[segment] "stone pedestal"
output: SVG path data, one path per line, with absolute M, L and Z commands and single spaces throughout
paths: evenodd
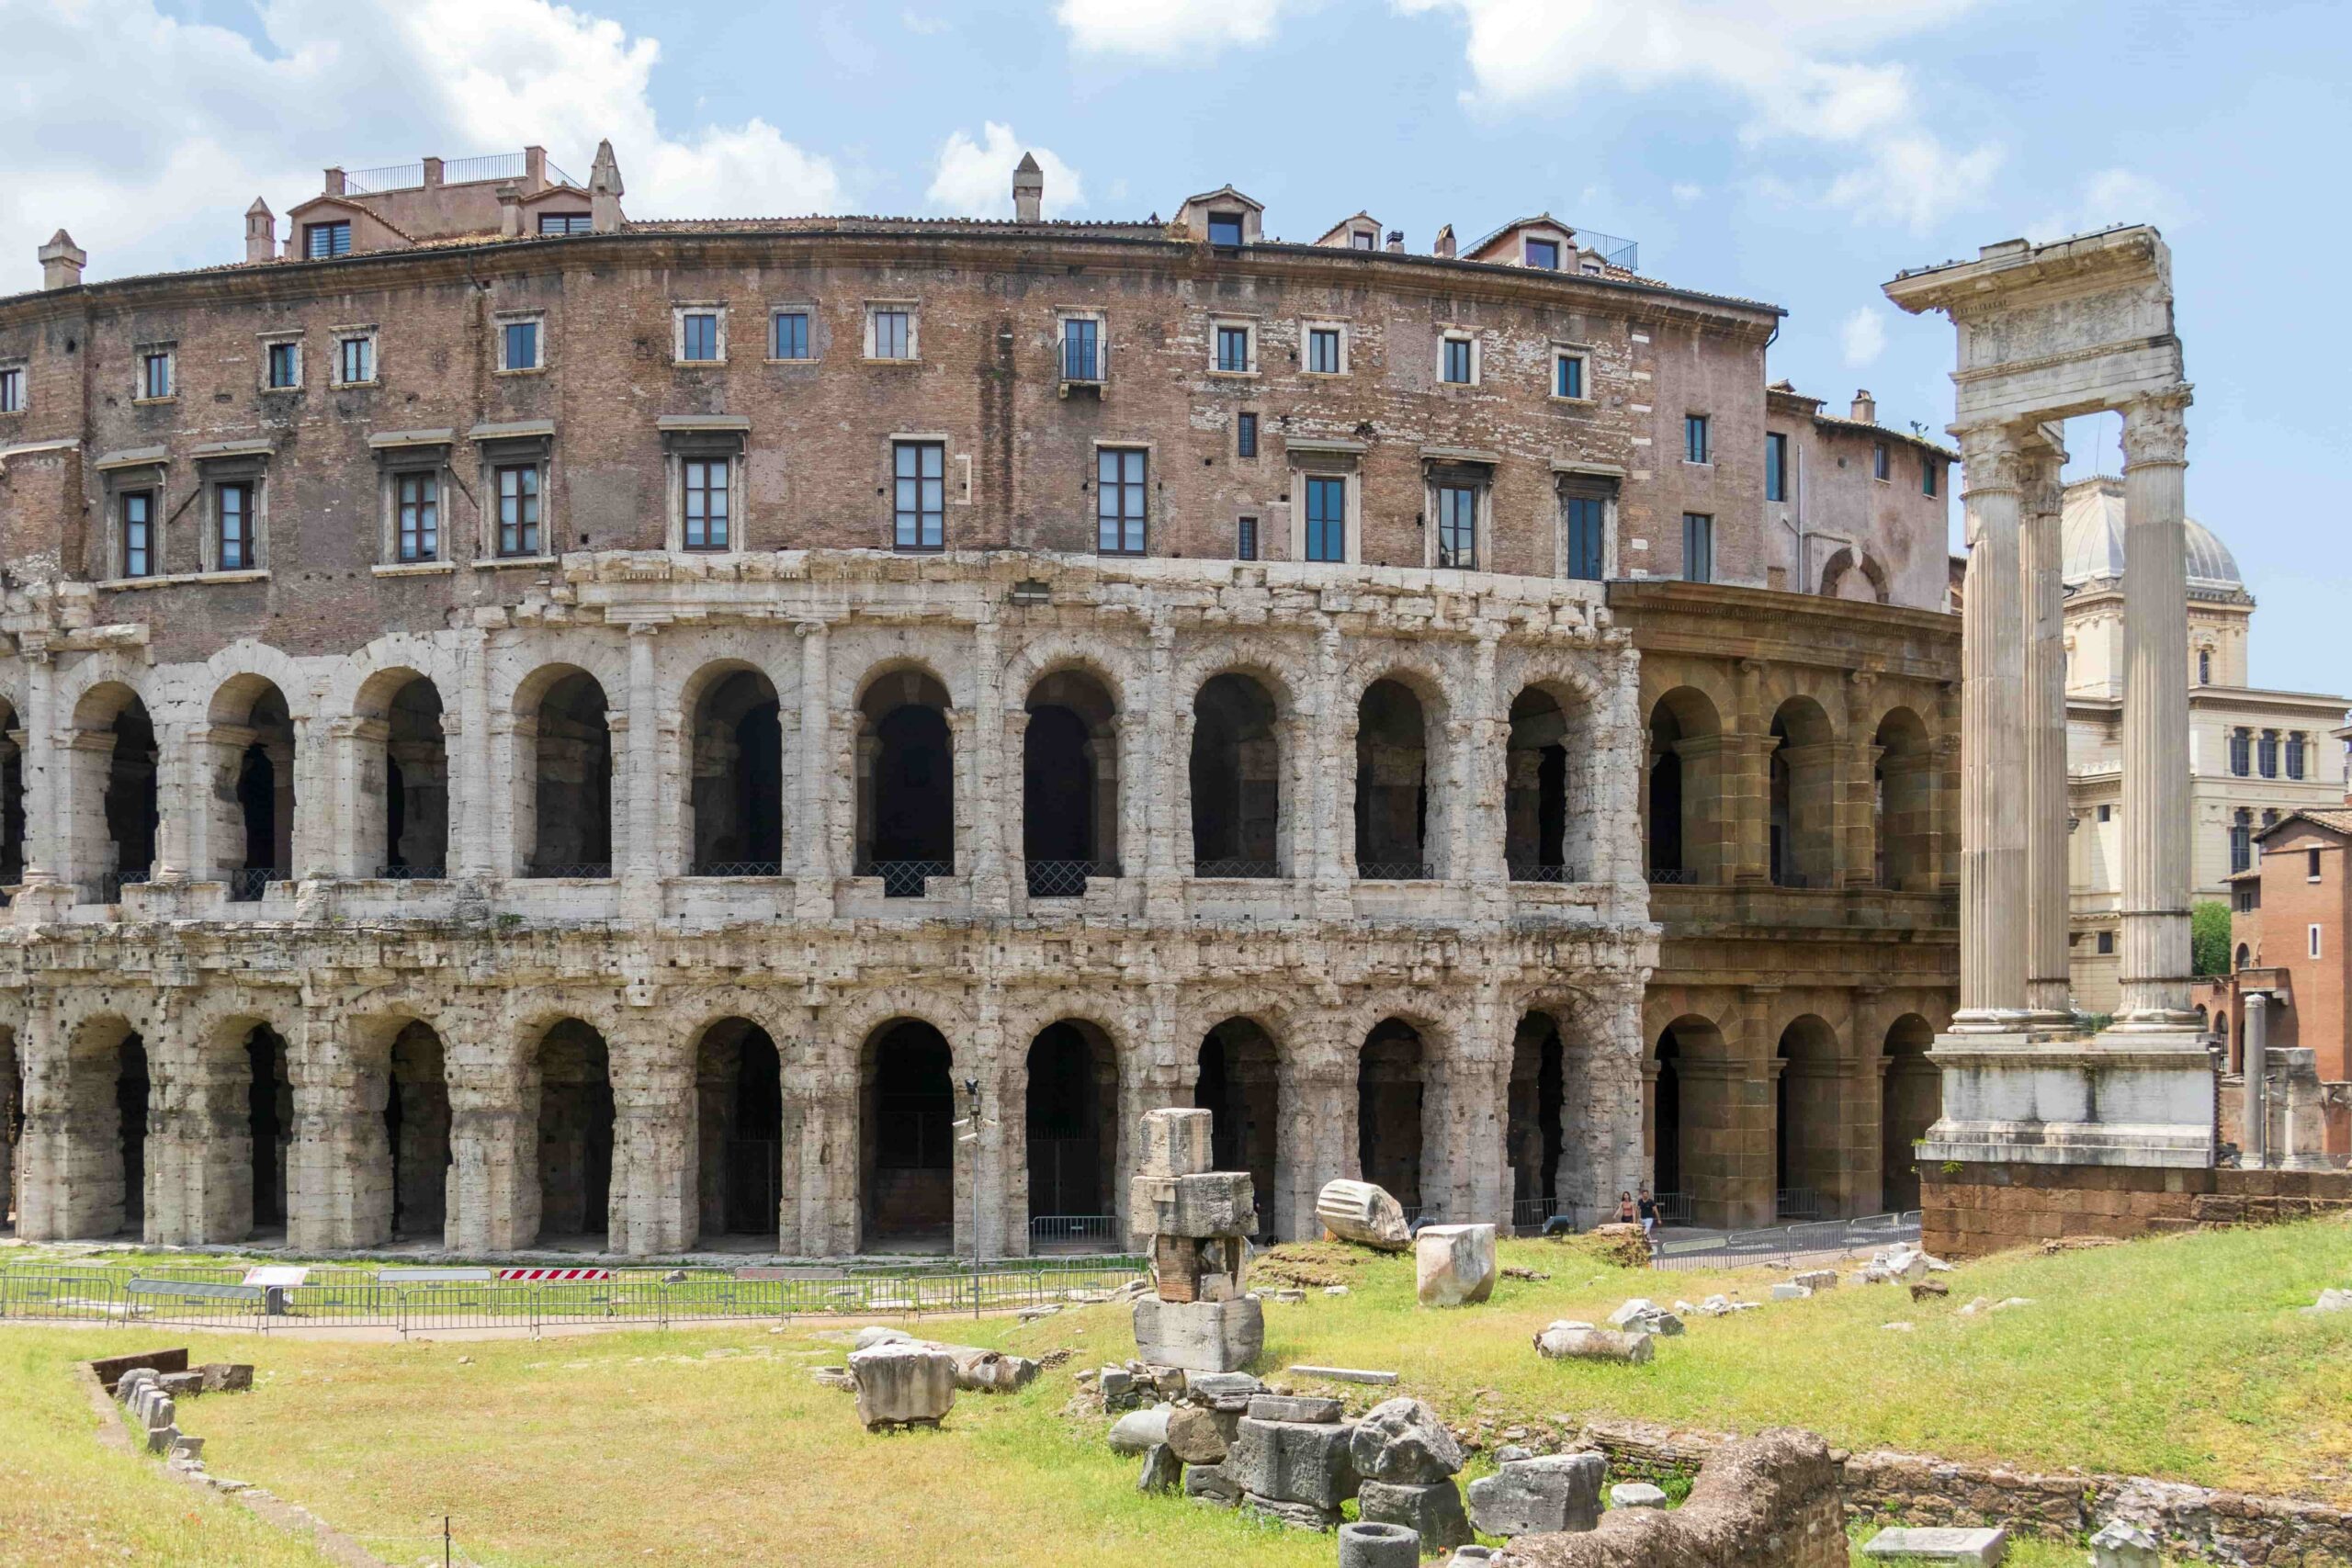
M 1235 1371 L 1246 1369 L 1263 1349 L 1264 1329 L 1261 1303 L 1249 1296 L 1228 1301 L 1170 1302 L 1146 1295 L 1134 1303 L 1134 1325 L 1138 1358 L 1149 1365 L 1180 1367 L 1188 1371 Z
M 2196 1031 L 2110 1032 L 2087 1040 L 2043 1041 L 2022 1030 L 2002 1034 L 1940 1035 L 1928 1058 L 1943 1074 L 1943 1111 L 1918 1150 L 1922 1166 L 1953 1160 L 2208 1169 L 2214 1164 L 2217 1077 L 2214 1048 Z

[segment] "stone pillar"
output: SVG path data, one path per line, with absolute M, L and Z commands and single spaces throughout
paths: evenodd
M 693 1055 L 672 1048 L 658 1011 L 637 1024 L 628 1036 L 607 1039 L 615 1111 L 613 1161 L 608 1202 L 606 1249 L 614 1254 L 640 1257 L 682 1252 L 693 1245 L 697 1226 L 696 1182 L 693 1149 L 697 1136 Z
M 1891 820 L 1880 821 L 1877 794 L 1877 772 L 1881 751 L 1871 719 L 1876 675 L 1870 671 L 1849 671 L 1846 688 L 1845 736 L 1836 746 L 1832 766 L 1836 794 L 1835 884 L 1846 887 L 1877 886 L 1881 836 L 1894 828 Z
M 1352 857 L 1353 739 L 1358 713 L 1340 690 L 1341 634 L 1327 615 L 1319 619 L 1305 727 L 1306 744 L 1298 748 L 1305 772 L 1294 767 L 1290 775 L 1298 784 L 1284 802 L 1284 813 L 1293 823 L 1291 875 L 1307 882 L 1314 909 L 1322 919 L 1352 919 L 1352 901 L 1348 872 Z
M 445 1184 L 445 1243 L 451 1250 L 470 1254 L 505 1252 L 527 1247 L 537 1239 L 540 1218 L 540 1182 L 538 1168 L 538 1106 L 536 1092 L 526 1092 L 510 1036 L 487 1051 L 445 1040 L 452 1068 L 447 1074 L 451 1112 L 451 1162 Z
M 76 1181 L 77 1156 L 92 1138 L 75 1125 L 72 1066 L 67 1051 L 69 1034 L 46 1008 L 36 1004 L 18 1045 L 24 1119 L 17 1153 L 17 1235 L 25 1241 L 51 1241 L 112 1232 L 119 1227 L 122 1214 L 119 1184 L 111 1195 L 113 1216 L 101 1233 L 92 1227 L 102 1216 L 92 1212 L 93 1202 L 105 1203 L 95 1181 Z
M 968 1118 L 974 1110 L 967 1080 L 978 1080 L 980 1126 L 958 1127 L 952 1153 L 954 1185 L 953 1249 L 957 1257 L 971 1258 L 977 1236 L 981 1258 L 1011 1256 L 1025 1250 L 1027 1212 L 1011 1213 L 1008 1139 L 1025 1116 L 1025 1105 L 1006 1098 L 1003 1085 L 1019 1075 L 1006 1070 L 1008 1054 L 1025 1060 L 1026 1041 L 1014 1042 L 1008 1053 L 1004 1033 L 1001 987 L 991 980 L 978 989 L 972 1030 L 967 1039 L 951 1040 L 951 1085 L 958 1118 Z M 1008 1237 L 1016 1225 L 1023 1241 L 1018 1248 L 1008 1246 Z
M 333 872 L 342 877 L 368 878 L 390 859 L 388 840 L 390 772 L 387 763 L 390 727 L 384 719 L 355 716 L 334 721 L 329 731 L 334 789 L 335 849 L 333 858 Z
M 221 1245 L 243 1241 L 252 1232 L 254 1200 L 248 1074 L 240 1040 L 221 1050 L 208 1050 L 206 1041 L 150 1041 L 151 1127 L 145 1153 L 152 1198 L 146 1219 L 147 1240 L 164 1246 Z
M 2268 994 L 2262 991 L 2248 991 L 2244 998 L 2243 1049 L 2242 1164 L 2246 1168 L 2260 1168 L 2268 1163 L 2268 1106 L 2267 1100 L 2267 1012 Z
M 2125 665 L 2122 732 L 2122 829 L 2119 1029 L 2177 1031 L 2190 1026 L 2190 820 L 2187 686 L 2187 605 L 2183 482 L 2186 464 L 2184 411 L 2190 398 L 2185 386 L 2164 395 L 2135 400 L 2124 408 L 2125 562 Z
M 1314 1240 L 1321 1235 L 1315 1214 L 1316 1199 L 1322 1186 L 1333 1179 L 1359 1178 L 1356 1102 L 1357 1073 L 1354 1053 L 1340 1028 L 1317 1027 L 1294 1043 L 1294 1051 L 1282 1060 L 1278 1114 L 1282 1128 L 1282 1168 L 1287 1178 L 1275 1212 L 1280 1235 L 1286 1239 Z
M 1007 849 L 1008 821 L 1017 837 L 1021 797 L 1020 752 L 1015 747 L 1008 770 L 1006 705 L 1003 700 L 1000 627 L 990 619 L 974 625 L 973 723 L 957 739 L 959 747 L 968 741 L 973 752 L 968 768 L 959 770 L 970 782 L 971 862 L 968 868 L 975 912 L 1003 917 L 1010 909 L 1011 892 Z
M 1031 716 L 1025 708 L 1006 707 L 1001 714 L 1001 737 L 998 755 L 1011 765 L 1001 770 L 999 789 L 1004 798 L 983 804 L 983 809 L 992 806 L 1007 818 L 1001 840 L 1003 869 L 999 881 L 1010 910 L 1021 916 L 1029 913 L 1026 863 L 1026 803 L 1025 738 Z M 1091 741 L 1082 750 L 1091 761 L 1094 747 Z
M 1474 883 L 1470 909 L 1474 918 L 1500 919 L 1510 907 L 1510 870 L 1508 863 L 1510 750 L 1509 713 L 1497 687 L 1499 627 L 1483 621 L 1474 627 L 1476 637 L 1468 724 L 1448 728 L 1453 746 L 1459 800 L 1449 874 Z
M 826 1039 L 817 1010 L 802 1010 L 800 1039 L 778 1041 L 785 1085 L 783 1134 L 784 1163 L 779 1248 L 787 1255 L 819 1257 L 852 1254 L 858 1247 L 859 1086 L 858 1042 L 838 1046 Z
M 1597 996 L 1577 1015 L 1577 1035 L 1563 1039 L 1565 1137 L 1555 1189 L 1559 1201 L 1574 1207 L 1581 1223 L 1589 1224 L 1613 1217 L 1616 1194 L 1651 1184 L 1653 1177 L 1645 1148 L 1646 1084 L 1656 1069 L 1646 1066 L 1641 1022 L 1642 987 L 1634 983 L 1615 986 Z
M 1762 663 L 1755 660 L 1740 660 L 1736 667 L 1736 712 L 1726 716 L 1716 761 L 1721 821 L 1721 882 L 1731 884 L 1764 884 L 1770 881 L 1770 757 L 1777 744 L 1770 733 L 1770 716 L 1764 710 L 1761 688 Z M 1688 801 L 1694 770 L 1685 765 L 1683 785 Z M 1687 864 L 1691 850 L 1686 832 L 1685 853 Z M 1687 741 L 1677 750 L 1688 759 Z
M 2027 631 L 2025 663 L 2027 750 L 2023 801 L 2027 837 L 2028 1003 L 2035 1030 L 2070 1030 L 2073 1025 L 2068 946 L 2071 904 L 2068 858 L 2064 628 L 2061 525 L 2062 469 L 2066 455 L 2044 431 L 2043 437 L 2027 447 L 2021 547 L 2022 596 Z
M 631 902 L 642 909 L 665 869 L 660 863 L 661 744 L 663 733 L 656 671 L 655 625 L 633 622 L 628 628 L 628 674 L 625 734 L 616 737 L 615 765 L 621 773 L 619 795 L 624 826 L 612 848 L 616 873 L 623 879 Z
M 795 626 L 801 641 L 802 668 L 800 680 L 795 812 L 787 827 L 793 838 L 797 871 L 794 913 L 803 919 L 824 918 L 831 914 L 836 867 L 831 789 L 837 760 L 829 691 L 828 626 L 822 621 L 808 621 Z
M 392 1212 L 391 1162 L 383 1114 L 389 1084 L 388 1061 L 374 1060 L 352 1024 L 330 1015 L 314 1012 L 306 1018 L 299 1043 L 289 1043 L 288 1074 L 294 1104 L 294 1136 L 288 1150 L 288 1245 L 296 1250 L 381 1247 L 390 1237 Z
M 1962 811 L 1961 1007 L 1954 1016 L 1953 1033 L 2006 1032 L 2023 1028 L 2027 1021 L 2028 932 L 2025 820 L 2015 794 L 2025 767 L 2026 720 L 2019 536 L 2024 466 L 2012 434 L 2003 427 L 1973 426 L 1960 432 L 1964 455 L 1969 554 L 1964 589 Z
M 1128 794 L 1145 798 L 1145 909 L 1147 918 L 1160 922 L 1179 917 L 1182 908 L 1182 869 L 1192 863 L 1189 771 L 1193 694 L 1174 690 L 1174 629 L 1165 609 L 1156 610 L 1149 629 L 1149 660 L 1145 691 L 1145 746 L 1139 761 L 1122 775 L 1134 781 Z
M 64 874 L 68 840 L 56 810 L 61 794 L 56 782 L 61 764 L 54 713 L 52 657 L 44 646 L 36 646 L 36 635 L 28 633 L 19 639 L 27 670 L 27 708 L 21 718 L 24 729 L 20 744 L 25 818 L 23 883 L 28 888 L 53 886 Z
M 497 823 L 502 802 L 511 810 L 514 790 L 493 785 L 493 728 L 489 708 L 487 634 L 475 628 L 461 633 L 460 686 L 455 731 L 458 743 L 450 752 L 449 813 L 452 830 L 448 859 L 459 876 L 472 880 L 505 874 L 512 869 L 512 850 L 503 859 L 497 852 L 502 840 Z M 514 754 L 510 736 L 495 749 L 511 762 Z M 511 845 L 511 819 L 504 841 Z

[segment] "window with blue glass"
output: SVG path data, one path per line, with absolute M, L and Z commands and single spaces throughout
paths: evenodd
M 348 220 L 306 224 L 304 233 L 304 251 L 307 259 L 322 259 L 347 254 L 351 248 L 351 225 Z
M 780 311 L 774 316 L 772 357 L 780 360 L 805 360 L 810 358 L 808 314 L 804 311 Z
M 153 530 L 155 492 L 150 489 L 125 491 L 119 503 L 122 532 L 122 576 L 141 579 L 154 572 Z
M 1530 239 L 1525 242 L 1526 265 L 1532 269 L 1560 270 L 1561 248 L 1558 241 L 1544 239 Z
M 1441 568 L 1475 570 L 1477 567 L 1476 529 L 1479 491 L 1469 485 L 1448 485 L 1438 488 L 1437 565 Z
M 593 217 L 587 213 L 541 213 L 537 220 L 537 232 L 543 236 L 557 235 L 585 234 L 593 231 Z
M 905 441 L 893 443 L 894 505 L 894 547 L 905 551 L 933 551 L 944 549 L 944 443 Z
M 537 320 L 507 322 L 502 332 L 502 369 L 508 371 L 533 370 L 540 367 L 539 339 L 539 323 Z
M 913 322 L 912 312 L 902 310 L 877 310 L 872 313 L 873 358 L 888 360 L 905 360 L 912 357 Z
M 2286 773 L 2289 779 L 2299 780 L 2304 779 L 2306 768 L 2306 739 L 2302 732 L 2294 732 L 2289 736 L 2286 747 Z
M 1315 328 L 1309 330 L 1306 369 L 1311 373 L 1329 375 L 1340 375 L 1341 367 L 1341 335 L 1338 328 Z
M 2259 775 L 2266 778 L 2277 778 L 2278 768 L 2278 736 L 2277 731 L 2266 729 L 2262 732 L 2257 748 L 2257 763 Z
M 1555 357 L 1555 397 L 1580 400 L 1585 397 L 1585 360 L 1581 355 L 1562 354 Z
M 1243 411 L 1237 415 L 1236 436 L 1236 454 L 1238 458 L 1252 459 L 1258 457 L 1259 432 L 1259 417 L 1255 412 Z
M 498 554 L 503 557 L 533 557 L 540 550 L 540 468 L 535 464 L 499 466 L 494 472 L 498 501 Z
M 1250 327 L 1238 325 L 1220 325 L 1216 329 L 1216 369 L 1225 372 L 1247 372 L 1251 369 L 1250 340 L 1251 333 Z
M 1891 454 L 1888 446 L 1883 442 L 1875 445 L 1873 450 L 1873 478 L 1879 480 L 1887 480 L 1890 477 Z
M 1785 502 L 1788 499 L 1788 437 L 1785 434 L 1770 433 L 1767 435 L 1765 476 L 1765 493 L 1767 501 Z
M 680 325 L 680 359 L 691 362 L 712 362 L 720 358 L 719 331 L 720 318 L 715 311 L 689 311 L 683 314 Z
M 1442 341 L 1441 372 L 1442 380 L 1449 384 L 1467 385 L 1472 382 L 1474 362 L 1473 343 L 1466 338 L 1448 337 Z
M 1141 556 L 1147 549 L 1147 453 L 1141 449 L 1104 448 L 1098 451 L 1097 497 L 1098 548 L 1103 554 Z
M 1311 561 L 1340 562 L 1346 560 L 1346 479 L 1340 477 L 1312 476 L 1306 479 L 1306 558 Z
M 1093 382 L 1100 379 L 1100 323 L 1091 318 L 1072 318 L 1065 319 L 1063 325 L 1063 378 L 1071 381 Z
M 1708 416 L 1696 414 L 1686 415 L 1686 460 L 1692 463 L 1703 464 L 1710 462 L 1710 422 Z
M 143 400 L 158 400 L 171 397 L 174 391 L 173 355 L 167 349 L 145 353 L 141 359 L 140 398 Z
M 2250 775 L 2252 749 L 2250 729 L 2241 727 L 2233 729 L 2229 739 L 2229 770 L 2233 776 L 2245 777 Z
M 2251 812 L 2242 808 L 2237 811 L 2229 831 L 2229 858 L 2231 874 L 2235 874 L 2251 869 L 2253 861 Z
M 242 481 L 220 484 L 215 491 L 216 547 L 214 569 L 222 571 L 249 570 L 254 565 L 254 486 Z
M 1921 491 L 1923 495 L 1931 498 L 1937 496 L 1939 490 L 1938 467 L 1935 457 L 1923 456 L 1921 461 Z
M 687 550 L 723 551 L 729 547 L 729 490 L 730 460 L 723 457 L 707 459 L 689 459 L 684 463 L 684 546 Z
M 298 343 L 281 342 L 267 344 L 266 385 L 273 389 L 287 389 L 296 388 L 300 381 L 300 348 Z
M 1244 223 L 1243 216 L 1238 212 L 1213 212 L 1209 216 L 1207 225 L 1210 243 L 1215 247 L 1222 249 L 1237 249 L 1243 243 Z
M 1690 582 L 1704 583 L 1713 582 L 1713 515 L 1685 513 L 1683 519 L 1683 579 Z
M 1238 521 L 1236 548 L 1238 560 L 1253 561 L 1259 558 L 1258 519 L 1253 516 L 1242 516 Z
M 1566 499 L 1567 576 L 1576 580 L 1601 581 L 1605 574 L 1605 501 L 1594 496 L 1571 496 Z
M 435 560 L 438 555 L 438 474 L 432 471 L 414 471 L 396 476 L 397 559 L 405 563 Z

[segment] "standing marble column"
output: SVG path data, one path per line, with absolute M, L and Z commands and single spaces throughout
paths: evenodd
M 2244 994 L 2241 1166 L 2259 1169 L 2268 1161 L 2268 1133 L 2267 1021 L 2267 992 L 2255 990 Z
M 659 712 L 653 624 L 635 623 L 628 626 L 628 688 L 627 695 L 627 726 L 616 768 L 621 773 L 621 818 L 625 830 L 622 841 L 612 846 L 615 869 L 631 886 L 631 901 L 652 897 L 654 886 L 663 870 L 659 856 L 660 749 L 663 728 Z
M 831 795 L 836 763 L 833 721 L 829 703 L 828 625 L 820 620 L 797 623 L 802 655 L 797 744 L 798 748 L 795 811 L 787 828 L 793 836 L 797 878 L 795 892 L 796 914 L 802 918 L 822 918 L 832 913 L 835 863 Z
M 1961 1007 L 1954 1016 L 1953 1032 L 2005 1032 L 2023 1028 L 2027 1021 L 2028 944 L 2026 827 L 2014 793 L 2026 763 L 2025 671 L 2020 566 L 2023 463 L 2012 433 L 2001 427 L 1979 425 L 1962 430 L 1969 554 L 1964 584 L 1962 797 Z
M 2041 437 L 2027 446 L 2020 551 L 2021 588 L 2026 625 L 2025 670 L 2027 753 L 2023 793 L 2027 839 L 2028 1006 L 2036 1030 L 2066 1029 L 2073 1023 L 2067 939 L 2070 911 L 2061 505 L 2064 451 L 2052 438 L 2055 427 L 2044 427 Z
M 318 1013 L 305 1019 L 301 1040 L 289 1049 L 288 1070 L 294 1106 L 294 1134 L 288 1151 L 288 1244 L 298 1250 L 381 1247 L 390 1237 L 392 1213 L 391 1162 L 384 1114 L 389 1087 L 388 1055 L 368 1047 L 356 1025 L 331 1014 Z
M 2184 485 L 2186 407 L 2190 396 L 2184 385 L 2162 395 L 2135 400 L 2124 408 L 2125 553 L 2125 673 L 2122 724 L 2122 850 L 2120 1028 L 2177 1030 L 2191 1025 L 2189 879 L 2190 830 Z

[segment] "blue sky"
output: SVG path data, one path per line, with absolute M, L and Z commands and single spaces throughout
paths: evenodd
M 1422 249 L 1444 221 L 1466 238 L 1534 209 L 1639 242 L 1644 270 L 1682 285 L 1770 299 L 1790 310 L 1771 369 L 1836 406 L 1866 384 L 1889 423 L 1949 422 L 1951 328 L 1895 313 L 1877 290 L 1897 269 L 1973 254 L 1984 242 L 2153 220 L 2174 245 L 2178 322 L 2194 383 L 2188 507 L 2233 547 L 2261 604 L 2253 652 L 2256 682 L 2319 690 L 2352 688 L 2341 625 L 2352 591 L 2343 544 L 2346 329 L 2335 279 L 2351 247 L 2338 160 L 2352 136 L 2352 11 L 2339 6 L 2152 6 L 1855 0 L 1038 0 L 745 7 L 619 0 L 0 0 L 10 88 L 30 130 L 0 188 L 0 290 L 37 282 L 31 249 L 62 223 L 91 252 L 93 277 L 234 258 L 244 204 L 260 193 L 279 211 L 317 188 L 317 170 L 505 150 L 535 139 L 582 176 L 599 135 L 615 140 L 634 216 L 1001 210 L 1019 148 L 1049 153 L 1049 208 L 1078 218 L 1166 216 L 1186 194 L 1230 181 L 1266 202 L 1270 231 L 1301 241 L 1363 207 Z M 2071 430 L 2075 472 L 2118 466 L 2112 419 Z M 130 50 L 141 59 L 140 102 L 90 90 Z

